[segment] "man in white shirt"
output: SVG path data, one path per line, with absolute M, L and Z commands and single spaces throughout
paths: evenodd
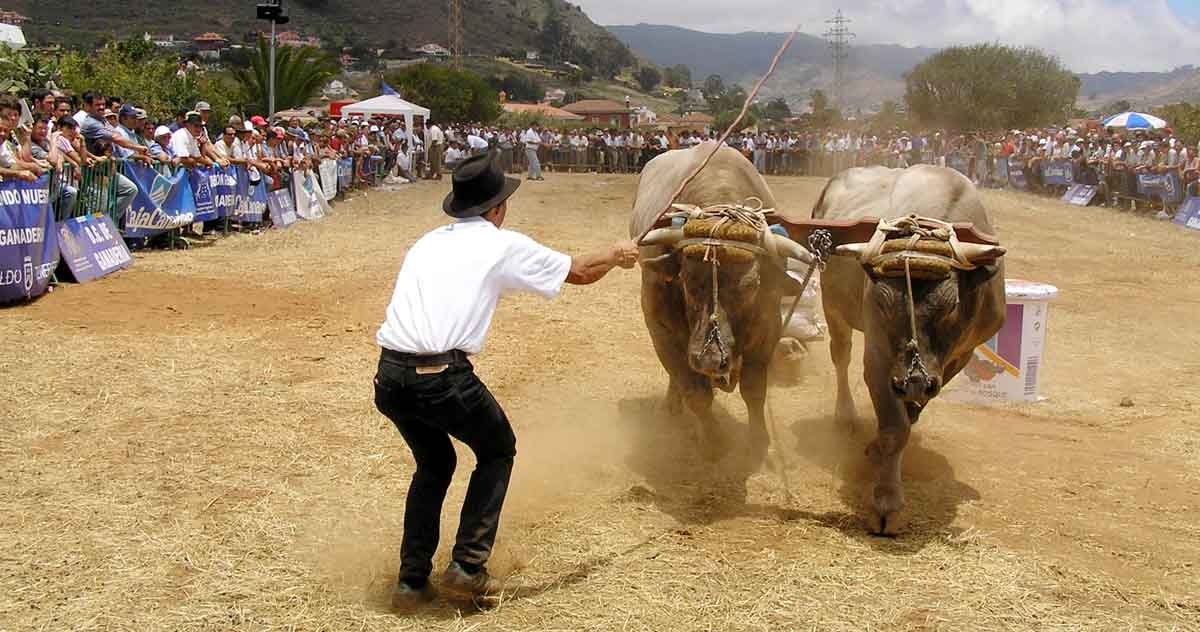
M 170 147 L 176 159 L 183 165 L 188 167 L 201 166 L 210 166 L 211 162 L 202 155 L 197 138 L 200 136 L 201 119 L 198 112 L 192 111 L 187 113 L 185 125 L 171 135 Z
M 467 136 L 467 140 L 466 143 L 472 155 L 476 155 L 487 152 L 489 146 L 489 142 L 477 133 L 473 132 Z
M 436 180 L 440 180 L 442 176 L 441 169 L 443 158 L 442 154 L 445 143 L 445 136 L 442 130 L 435 124 L 426 119 L 425 141 L 428 153 L 427 157 L 427 161 L 430 171 L 430 178 Z
M 528 180 L 544 180 L 541 174 L 540 163 L 538 157 L 538 150 L 542 140 L 536 126 L 531 126 L 521 135 L 521 141 L 524 145 L 528 167 Z
M 500 296 L 516 292 L 531 292 L 547 298 L 556 297 L 564 283 L 583 285 L 596 282 L 617 266 L 632 268 L 637 261 L 637 247 L 626 240 L 603 252 L 579 258 L 556 252 L 519 233 L 500 229 L 506 217 L 507 200 L 521 183 L 503 175 L 491 152 L 467 159 L 452 175 L 453 190 L 443 202 L 443 211 L 457 222 L 432 230 L 414 244 L 405 257 L 377 341 L 382 349 L 374 384 L 376 408 L 393 422 L 412 451 L 416 466 L 406 501 L 399 579 L 391 600 L 395 608 L 411 608 L 434 597 L 428 581 L 440 533 L 439 516 L 457 462 L 451 436 L 466 444 L 476 455 L 476 467 L 468 484 L 451 563 L 442 578 L 442 588 L 464 597 L 495 597 L 503 587 L 486 572 L 515 456 L 515 435 L 503 410 L 475 373 L 468 357 L 482 351 Z

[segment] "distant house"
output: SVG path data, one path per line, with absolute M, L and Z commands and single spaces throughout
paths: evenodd
M 183 40 L 177 40 L 173 34 L 151 34 L 146 31 L 143 35 L 143 40 L 151 43 L 155 46 L 161 48 L 174 48 L 181 47 L 185 44 Z
M 534 104 L 510 103 L 502 103 L 503 110 L 508 113 L 529 113 L 560 121 L 583 121 L 584 117 L 566 110 L 554 107 L 548 103 Z
M 609 100 L 587 99 L 567 105 L 563 109 L 574 114 L 580 115 L 589 122 L 603 126 L 614 127 L 621 129 L 629 129 L 631 125 L 632 112 L 630 108 L 617 102 Z
M 214 32 L 207 32 L 193 38 L 193 42 L 200 57 L 210 59 L 219 59 L 220 51 L 228 47 L 229 41 L 223 36 Z
M 558 88 L 550 89 L 545 92 L 544 99 L 546 102 L 557 103 L 563 101 L 567 94 L 565 90 Z
M 540 53 L 537 51 L 527 50 L 524 58 L 528 61 L 538 61 L 540 58 Z
M 435 43 L 428 43 L 413 49 L 411 51 L 427 57 L 446 57 L 450 56 L 450 52 L 447 48 Z
M 294 31 L 284 31 L 276 33 L 276 43 L 280 46 L 286 46 L 294 48 L 302 48 L 306 47 L 321 48 L 323 43 L 320 39 L 312 36 L 303 36 L 299 33 Z M 264 35 L 269 38 L 269 33 Z
M 6 10 L 0 10 L 0 23 L 20 26 L 29 21 L 29 18 L 14 11 Z

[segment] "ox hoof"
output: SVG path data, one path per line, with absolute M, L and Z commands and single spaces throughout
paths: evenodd
M 903 513 L 904 507 L 904 499 L 903 494 L 899 488 L 891 485 L 877 485 L 873 494 L 872 508 L 869 523 L 869 529 L 874 535 L 893 536 L 898 535 L 905 527 L 907 520 Z
M 890 537 L 894 537 L 900 534 L 904 529 L 907 523 L 907 519 L 902 511 L 896 511 L 883 514 L 873 514 L 869 520 L 869 530 L 872 535 Z

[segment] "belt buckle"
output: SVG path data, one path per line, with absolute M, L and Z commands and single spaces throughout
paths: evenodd
M 447 363 L 441 365 L 437 365 L 422 367 L 416 367 L 415 370 L 418 375 L 423 375 L 438 374 L 443 372 L 450 367 Z

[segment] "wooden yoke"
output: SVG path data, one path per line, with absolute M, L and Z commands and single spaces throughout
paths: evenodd
M 815 230 L 824 229 L 830 233 L 834 247 L 847 244 L 869 242 L 875 234 L 880 218 L 870 217 L 846 220 L 832 220 L 808 218 L 796 222 L 790 221 L 772 212 L 768 212 L 767 221 L 769 225 L 780 225 L 785 229 L 792 240 L 803 245 L 808 244 L 809 237 Z M 954 228 L 959 242 L 986 245 L 999 245 L 998 238 L 978 231 L 972 223 L 955 223 Z
M 768 225 L 780 225 L 785 229 L 792 240 L 802 245 L 808 244 L 809 236 L 818 229 L 826 229 L 831 235 L 834 247 L 847 244 L 869 242 L 874 235 L 880 219 L 873 217 L 845 220 L 834 220 L 807 218 L 797 221 L 790 221 L 770 210 L 766 210 L 766 218 Z M 986 245 L 999 245 L 999 239 L 994 236 L 978 231 L 972 223 L 955 223 L 954 226 L 959 242 Z M 671 218 L 664 215 L 651 227 L 654 229 L 671 227 Z

